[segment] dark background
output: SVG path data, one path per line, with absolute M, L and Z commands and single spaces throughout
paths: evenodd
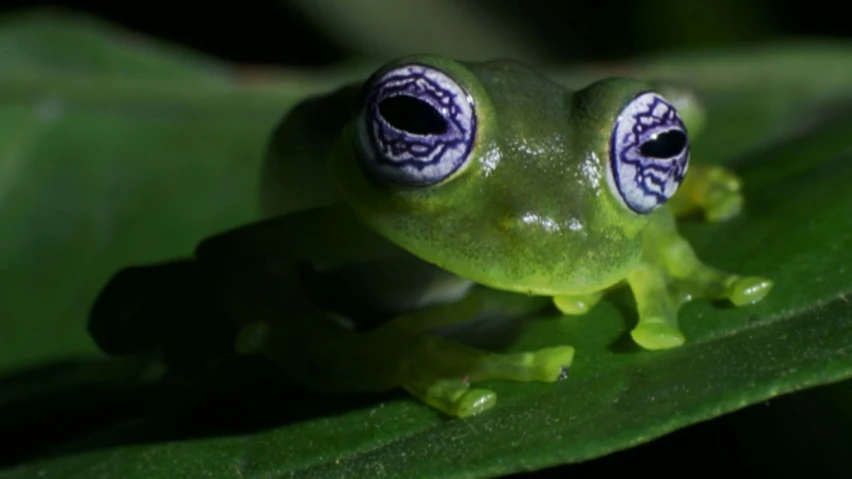
M 536 46 L 536 61 L 559 63 L 591 61 L 615 61 L 653 53 L 711 47 L 727 47 L 792 37 L 852 37 L 849 18 L 839 3 L 812 0 L 807 2 L 725 0 L 703 1 L 668 0 L 623 2 L 603 1 L 570 2 L 551 0 L 522 1 L 460 0 L 471 9 L 485 10 L 509 24 L 514 34 Z M 637 473 L 682 475 L 694 472 L 760 474 L 782 477 L 807 473 L 817 477 L 848 477 L 852 471 L 848 452 L 852 437 L 844 426 L 852 412 L 847 400 L 852 397 L 852 385 L 843 383 L 793 394 L 673 433 L 652 443 L 582 464 L 554 469 L 550 473 L 583 477 L 622 470 Z M 356 58 L 382 56 L 361 44 L 327 34 L 329 26 L 298 7 L 305 2 L 250 1 L 221 3 L 161 2 L 55 2 L 2 1 L 1 13 L 39 5 L 64 7 L 89 13 L 139 32 L 188 47 L 231 62 L 314 68 Z
M 619 59 L 654 52 L 751 43 L 794 36 L 847 37 L 852 35 L 849 17 L 841 3 L 825 0 L 793 1 L 739 0 L 687 1 L 682 0 L 588 1 L 534 0 L 457 0 L 474 12 L 486 11 L 491 15 L 506 20 L 518 34 L 533 39 L 539 54 L 547 60 L 567 62 Z M 239 2 L 168 2 L 40 1 L 12 0 L 1 2 L 0 13 L 38 6 L 57 6 L 90 13 L 134 30 L 236 62 L 307 66 L 320 66 L 353 56 L 369 54 L 353 44 L 329 38 L 299 6 L 312 0 L 258 0 Z M 342 3 L 358 4 L 358 0 L 336 0 Z M 365 3 L 376 3 L 372 0 L 361 0 Z

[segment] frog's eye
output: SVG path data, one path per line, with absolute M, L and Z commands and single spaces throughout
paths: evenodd
M 413 64 L 394 68 L 370 82 L 364 92 L 361 114 L 358 123 L 358 143 L 360 155 L 369 169 L 388 181 L 407 186 L 429 186 L 443 181 L 462 169 L 469 163 L 476 134 L 476 119 L 472 97 L 466 90 L 443 72 L 423 65 Z
M 687 171 L 689 159 L 689 145 L 687 131 L 674 106 L 656 93 L 644 92 L 636 97 L 622 109 L 615 122 L 610 142 L 610 159 L 608 171 L 610 186 L 630 209 L 639 214 L 647 214 L 668 201 L 677 191 Z

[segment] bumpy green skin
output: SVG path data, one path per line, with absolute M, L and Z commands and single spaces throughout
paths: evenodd
M 725 273 L 702 264 L 676 229 L 673 215 L 702 210 L 710 221 L 735 215 L 742 206 L 738 178 L 721 168 L 691 165 L 687 179 L 669 204 L 643 216 L 626 209 L 606 181 L 609 141 L 616 114 L 636 95 L 653 87 L 627 78 L 604 79 L 574 93 L 517 64 L 508 62 L 460 63 L 444 58 L 423 55 L 399 59 L 380 70 L 414 62 L 439 68 L 467 90 L 474 100 L 479 124 L 471 164 L 436 186 L 408 188 L 380 181 L 359 163 L 354 123 L 357 112 L 357 85 L 303 104 L 286 117 L 273 136 L 264 177 L 264 208 L 270 220 L 210 239 L 201 245 L 197 255 L 217 282 L 226 307 L 241 330 L 235 346 L 239 352 L 264 354 L 307 385 L 332 392 L 379 391 L 402 387 L 427 404 L 453 416 L 466 417 L 491 408 L 497 400 L 493 391 L 471 388 L 471 383 L 485 380 L 556 381 L 564 377 L 575 352 L 568 344 L 518 355 L 483 352 L 429 333 L 433 329 L 476 317 L 483 309 L 481 287 L 547 298 L 565 314 L 582 314 L 592 308 L 609 288 L 626 283 L 635 295 L 640 320 L 631 334 L 637 344 L 651 350 L 677 347 L 685 342 L 677 321 L 678 306 L 692 298 L 728 299 L 736 306 L 760 301 L 771 289 L 771 280 Z M 693 135 L 703 119 L 694 97 L 662 85 L 658 90 L 677 106 Z M 353 331 L 329 312 L 355 316 L 360 320 L 393 318 L 367 331 Z

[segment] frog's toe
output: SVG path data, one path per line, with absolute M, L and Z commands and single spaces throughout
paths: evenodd
M 523 382 L 555 382 L 565 378 L 573 360 L 575 349 L 569 346 L 556 346 L 529 352 L 506 354 L 492 354 L 478 362 L 470 371 L 471 381 L 500 380 L 507 380 Z
M 574 348 L 570 346 L 559 346 L 542 349 L 532 353 L 533 362 L 532 375 L 535 380 L 546 382 L 554 382 L 565 378 L 572 363 L 575 352 Z
M 658 322 L 650 322 L 639 325 L 631 331 L 631 336 L 636 344 L 645 349 L 650 350 L 658 350 L 674 348 L 683 345 L 685 341 L 684 335 L 676 328 L 669 324 Z
M 762 277 L 751 276 L 749 277 L 733 277 L 728 288 L 728 298 L 734 306 L 742 306 L 752 304 L 758 302 L 767 296 L 775 284 L 770 280 Z
M 706 217 L 709 222 L 718 222 L 725 221 L 740 214 L 743 208 L 744 199 L 739 193 L 727 193 L 712 200 L 708 205 L 706 212 Z
M 452 417 L 464 418 L 481 413 L 492 408 L 496 404 L 497 396 L 493 391 L 485 389 L 471 389 L 468 381 L 463 379 L 439 379 L 430 381 L 413 381 L 404 385 L 405 389 L 424 403 Z
M 738 176 L 727 170 L 721 167 L 711 167 L 707 174 L 706 198 L 705 215 L 708 221 L 723 221 L 731 218 L 739 214 L 742 210 L 744 202 L 743 196 L 740 192 L 742 183 Z
M 463 418 L 479 414 L 490 409 L 496 405 L 497 396 L 493 391 L 485 389 L 468 389 L 453 402 L 451 410 L 447 413 L 456 417 Z

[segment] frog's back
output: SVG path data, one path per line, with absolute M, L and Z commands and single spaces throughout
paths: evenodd
M 345 124 L 351 118 L 358 87 L 347 86 L 332 93 L 306 99 L 289 111 L 277 125 L 270 139 L 262 173 L 261 190 L 262 207 L 264 216 L 277 216 L 310 209 L 336 202 L 340 199 L 327 171 L 327 158 L 330 150 L 339 137 Z

